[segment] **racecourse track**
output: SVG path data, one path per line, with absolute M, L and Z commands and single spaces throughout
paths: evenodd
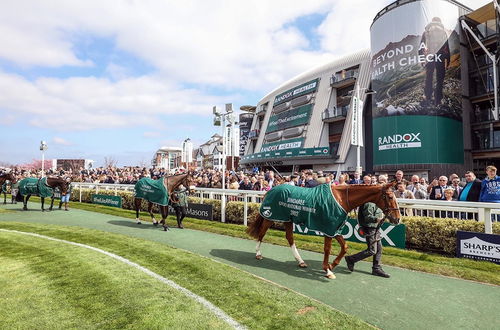
M 265 259 L 260 261 L 255 259 L 255 241 L 247 240 L 187 229 L 182 230 L 174 228 L 166 233 L 147 222 L 137 226 L 131 219 L 74 209 L 69 212 L 56 211 L 42 213 L 36 204 L 30 204 L 31 211 L 23 212 L 20 205 L 7 205 L 1 206 L 16 211 L 0 214 L 0 226 L 2 221 L 11 221 L 72 226 L 77 226 L 115 233 L 162 243 L 198 254 L 238 268 L 315 299 L 349 314 L 354 315 L 375 326 L 386 329 L 498 329 L 500 324 L 498 308 L 500 300 L 500 287 L 386 266 L 385 270 L 393 276 L 389 279 L 370 276 L 371 264 L 367 262 L 357 263 L 355 272 L 350 273 L 343 263 L 336 268 L 336 280 L 329 280 L 324 277 L 321 268 L 322 254 L 301 250 L 301 255 L 310 268 L 303 269 L 298 268 L 289 248 L 267 244 L 263 244 L 262 251 Z

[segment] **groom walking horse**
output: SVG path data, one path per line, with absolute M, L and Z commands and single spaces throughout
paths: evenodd
M 304 225 L 309 229 L 324 233 L 324 252 L 323 269 L 326 273 L 326 277 L 333 279 L 335 276 L 332 271 L 340 262 L 346 252 L 348 247 L 341 233 L 349 212 L 367 202 L 373 202 L 384 212 L 383 222 L 387 217 L 393 225 L 398 223 L 401 216 L 396 199 L 393 192 L 396 182 L 383 185 L 361 185 L 331 186 L 325 183 L 314 188 L 304 188 L 282 184 L 275 187 L 266 194 L 256 218 L 246 230 L 249 235 L 257 239 L 256 254 L 257 259 L 262 259 L 261 244 L 266 233 L 274 221 L 284 223 L 287 239 L 293 254 L 300 267 L 306 268 L 306 264 L 300 256 L 294 242 L 293 233 L 293 223 Z M 340 243 L 341 251 L 332 264 L 329 264 L 329 256 L 333 237 Z
M 193 181 L 191 173 L 177 175 L 168 176 L 158 180 L 154 180 L 149 178 L 143 178 L 138 181 L 135 186 L 135 195 L 134 202 L 136 213 L 136 223 L 141 224 L 139 213 L 142 199 L 148 201 L 148 212 L 150 215 L 154 225 L 157 226 L 158 222 L 154 217 L 152 210 L 153 204 L 158 204 L 162 218 L 160 222 L 166 232 L 169 228 L 166 223 L 166 219 L 168 215 L 168 206 L 169 200 L 173 198 L 174 191 L 182 184 L 186 187 L 190 187 L 191 182 Z

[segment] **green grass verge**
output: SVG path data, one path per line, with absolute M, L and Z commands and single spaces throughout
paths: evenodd
M 500 285 L 500 266 L 487 261 L 477 261 L 468 259 L 448 257 L 436 254 L 388 247 L 384 247 L 382 260 L 383 264 L 430 273 L 487 283 L 491 284 Z M 187 228 L 210 232 L 230 236 L 251 239 L 245 232 L 245 227 L 240 225 L 186 218 L 182 224 Z M 128 218 L 135 219 L 135 211 L 85 203 L 71 202 L 69 207 Z M 296 245 L 301 249 L 323 253 L 323 239 L 319 237 L 295 234 Z M 270 229 L 266 235 L 264 240 L 269 243 L 285 246 L 289 245 L 284 237 L 284 232 Z M 366 248 L 365 244 L 353 242 L 348 242 L 349 248 L 348 254 L 353 254 Z M 145 221 L 150 221 L 149 213 L 141 212 L 139 217 Z M 175 218 L 171 216 L 167 219 L 169 225 L 176 225 Z M 335 242 L 333 252 L 341 250 Z M 33 201 L 40 201 L 36 197 L 32 197 Z
M 171 328 L 175 329 L 188 328 L 205 329 L 228 327 L 193 301 L 165 285 L 132 268 L 106 256 L 82 248 L 13 233 L 0 232 L 0 309 L 0 328 Z M 188 252 L 170 247 L 166 245 L 126 236 L 82 228 L 10 222 L 0 222 L 0 228 L 31 232 L 97 247 L 129 259 L 171 280 L 210 301 L 239 322 L 250 328 L 303 329 L 326 327 L 349 329 L 371 328 L 369 324 L 284 288 L 269 283 L 237 269 Z

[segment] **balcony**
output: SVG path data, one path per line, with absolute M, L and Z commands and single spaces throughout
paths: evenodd
M 330 79 L 330 86 L 333 88 L 342 88 L 355 83 L 356 79 L 358 78 L 359 72 L 360 71 L 354 70 L 356 71 L 353 70 L 349 71 L 345 71 L 340 73 L 336 73 L 331 76 Z
M 258 139 L 259 133 L 260 135 L 260 130 L 256 129 L 255 130 L 251 130 L 248 134 L 248 139 L 253 140 L 254 140 Z
M 256 111 L 256 115 L 259 116 L 264 116 L 267 110 L 267 106 L 264 106 L 262 105 L 258 107 Z
M 329 109 L 325 109 L 322 114 L 322 121 L 328 123 L 343 120 L 346 118 L 349 107 L 350 106 L 342 106 L 344 107 Z

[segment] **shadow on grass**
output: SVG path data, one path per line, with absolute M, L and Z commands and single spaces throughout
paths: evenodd
M 257 260 L 254 253 L 249 252 L 224 249 L 213 249 L 209 252 L 212 256 L 223 259 L 236 264 L 282 272 L 288 275 L 304 279 L 313 280 L 326 283 L 331 281 L 325 277 L 325 273 L 322 269 L 322 262 L 314 260 L 305 260 L 305 261 L 309 268 L 299 268 L 296 262 L 292 260 L 284 262 L 266 257 L 261 260 Z
M 112 224 L 110 225 L 115 225 L 132 228 L 144 230 L 162 230 L 163 232 L 163 228 L 161 225 L 155 226 L 150 222 L 143 222 L 140 224 L 136 224 L 135 220 L 126 221 L 120 220 L 111 220 L 106 223 Z M 169 226 L 169 228 L 172 228 L 177 229 L 176 227 Z

